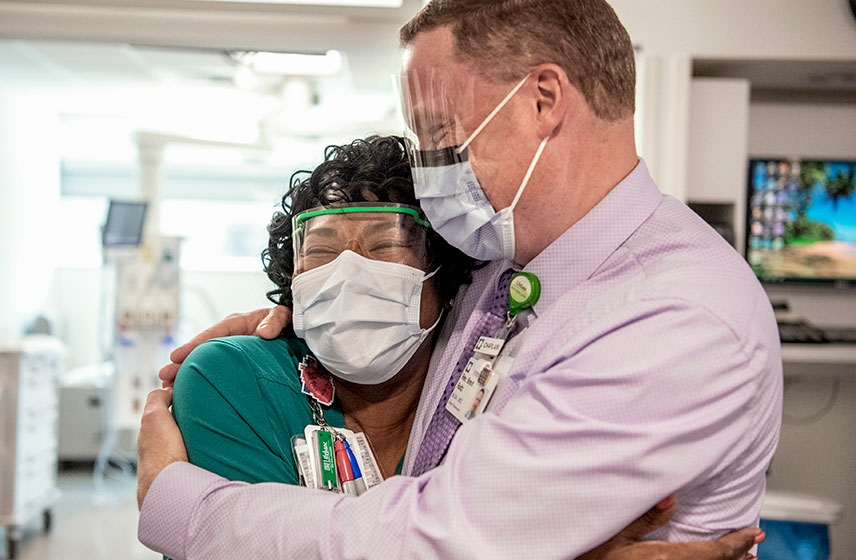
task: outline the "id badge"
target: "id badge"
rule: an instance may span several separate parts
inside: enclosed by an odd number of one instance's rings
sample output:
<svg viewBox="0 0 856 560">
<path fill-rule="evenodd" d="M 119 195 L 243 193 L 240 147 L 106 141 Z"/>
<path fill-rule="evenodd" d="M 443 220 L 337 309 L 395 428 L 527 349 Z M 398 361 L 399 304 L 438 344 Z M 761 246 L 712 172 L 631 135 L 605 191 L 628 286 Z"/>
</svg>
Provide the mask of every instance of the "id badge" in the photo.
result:
<svg viewBox="0 0 856 560">
<path fill-rule="evenodd" d="M 493 365 L 493 376 L 495 380 L 495 385 L 492 394 L 499 394 L 508 378 L 508 376 L 514 361 L 514 356 L 501 355 Z M 492 399 L 484 410 L 491 409 Z"/>
<path fill-rule="evenodd" d="M 495 390 L 499 377 L 493 370 L 493 361 L 488 359 L 473 357 L 467 364 L 446 404 L 446 409 L 454 416 L 464 423 L 483 412 Z"/>
<path fill-rule="evenodd" d="M 481 336 L 478 340 L 474 348 L 474 352 L 484 354 L 488 356 L 495 357 L 501 353 L 506 341 L 501 338 L 494 338 L 485 336 Z"/>
<path fill-rule="evenodd" d="M 315 476 L 311 464 L 311 455 L 309 446 L 304 438 L 294 435 L 291 440 L 294 461 L 297 467 L 300 485 L 312 488 L 317 488 L 315 481 Z"/>
<path fill-rule="evenodd" d="M 334 438 L 332 433 L 318 426 L 309 425 L 305 428 L 304 432 L 309 451 L 310 462 L 313 475 L 313 487 L 331 491 L 338 491 L 338 480 L 335 463 Z"/>
<path fill-rule="evenodd" d="M 384 480 L 372 448 L 369 443 L 367 438 L 363 432 L 353 433 L 353 438 L 346 436 L 354 451 L 362 472 L 366 487 L 370 488 L 379 484 Z"/>
<path fill-rule="evenodd" d="M 307 425 L 304 430 L 304 440 L 297 437 L 293 438 L 293 443 L 296 455 L 299 443 L 303 441 L 306 445 L 306 487 L 337 491 L 342 491 L 338 485 L 331 488 L 321 482 L 325 480 L 325 463 L 321 461 L 324 455 L 323 450 L 318 447 L 319 433 L 330 434 L 334 440 L 334 435 L 318 425 Z M 379 484 L 384 480 L 373 451 L 364 432 L 355 433 L 342 427 L 334 429 L 344 437 L 353 451 L 367 489 Z M 298 457 L 298 471 L 302 473 L 304 466 Z M 332 466 L 335 473 L 335 459 Z M 333 444 L 329 446 L 332 453 Z M 327 436 L 321 436 L 322 441 Z"/>
</svg>

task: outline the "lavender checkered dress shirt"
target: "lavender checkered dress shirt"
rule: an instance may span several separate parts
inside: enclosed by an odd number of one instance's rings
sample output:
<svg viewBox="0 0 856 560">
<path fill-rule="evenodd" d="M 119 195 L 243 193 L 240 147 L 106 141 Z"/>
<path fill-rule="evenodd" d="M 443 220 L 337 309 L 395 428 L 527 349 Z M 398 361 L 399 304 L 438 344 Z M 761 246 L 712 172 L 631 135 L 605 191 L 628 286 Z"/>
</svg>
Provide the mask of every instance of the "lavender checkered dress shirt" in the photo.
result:
<svg viewBox="0 0 856 560">
<path fill-rule="evenodd" d="M 523 269 L 540 277 L 543 291 L 529 322 L 504 351 L 515 358 L 511 370 L 484 413 L 458 428 L 441 464 L 420 476 L 396 476 L 357 498 L 284 485 L 233 483 L 184 462 L 171 465 L 156 478 L 142 507 L 138 534 L 143 543 L 176 559 L 291 558 L 573 558 L 607 539 L 664 497 L 676 492 L 679 506 L 675 519 L 654 536 L 676 541 L 707 538 L 757 523 L 765 486 L 764 474 L 778 440 L 782 397 L 781 357 L 775 320 L 766 295 L 742 258 L 683 204 L 659 193 L 642 161 L 606 198 Z M 410 472 L 443 393 L 482 316 L 489 311 L 501 275 L 511 263 L 496 262 L 476 272 L 472 285 L 460 294 L 437 344 L 409 443 L 404 472 Z"/>
</svg>

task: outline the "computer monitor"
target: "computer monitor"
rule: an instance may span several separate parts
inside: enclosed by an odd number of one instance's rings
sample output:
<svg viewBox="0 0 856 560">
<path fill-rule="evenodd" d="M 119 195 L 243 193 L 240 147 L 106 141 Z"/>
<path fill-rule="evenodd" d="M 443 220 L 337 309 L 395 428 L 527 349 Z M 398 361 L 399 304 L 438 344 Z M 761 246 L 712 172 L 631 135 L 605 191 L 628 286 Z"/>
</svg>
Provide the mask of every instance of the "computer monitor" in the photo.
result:
<svg viewBox="0 0 856 560">
<path fill-rule="evenodd" d="M 749 167 L 745 256 L 760 280 L 770 282 L 831 282 L 856 284 L 856 161 L 773 158 L 751 159 Z"/>
<path fill-rule="evenodd" d="M 147 202 L 133 202 L 110 200 L 106 223 L 102 231 L 102 243 L 104 247 L 132 247 L 141 245 L 147 207 Z"/>
</svg>

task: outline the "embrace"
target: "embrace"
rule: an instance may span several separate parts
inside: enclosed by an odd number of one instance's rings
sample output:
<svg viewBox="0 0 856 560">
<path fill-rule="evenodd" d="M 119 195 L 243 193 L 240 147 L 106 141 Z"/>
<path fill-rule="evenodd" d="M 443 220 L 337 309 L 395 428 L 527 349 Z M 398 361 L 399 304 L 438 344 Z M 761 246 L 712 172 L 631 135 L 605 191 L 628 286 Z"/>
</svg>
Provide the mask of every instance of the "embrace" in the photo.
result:
<svg viewBox="0 0 856 560">
<path fill-rule="evenodd" d="M 604 0 L 433 0 L 401 30 L 403 60 L 401 92 L 408 137 L 372 137 L 328 149 L 324 162 L 311 172 L 296 175 L 270 225 L 264 268 L 277 288 L 268 294 L 279 306 L 227 318 L 176 351 L 160 375 L 168 388 L 150 393 L 139 437 L 140 540 L 170 558 L 606 558 L 743 559 L 763 536 L 757 528 L 767 468 L 779 438 L 782 374 L 777 328 L 767 296 L 740 255 L 682 203 L 659 192 L 634 146 L 635 69 L 632 42 L 610 6 Z"/>
</svg>

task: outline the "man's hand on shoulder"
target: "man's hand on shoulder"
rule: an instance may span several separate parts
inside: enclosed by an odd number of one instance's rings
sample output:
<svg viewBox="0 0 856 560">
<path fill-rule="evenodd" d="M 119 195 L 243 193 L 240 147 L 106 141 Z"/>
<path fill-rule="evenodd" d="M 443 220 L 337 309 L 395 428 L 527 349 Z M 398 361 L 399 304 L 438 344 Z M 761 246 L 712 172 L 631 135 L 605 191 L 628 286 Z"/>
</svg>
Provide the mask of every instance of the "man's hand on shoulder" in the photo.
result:
<svg viewBox="0 0 856 560">
<path fill-rule="evenodd" d="M 138 440 L 138 484 L 137 493 L 138 507 L 142 507 L 143 501 L 151 485 L 160 472 L 173 462 L 182 461 L 188 461 L 186 450 L 181 433 L 169 409 L 172 401 L 172 389 L 155 389 L 148 396 L 141 420 L 141 424 Z"/>
<path fill-rule="evenodd" d="M 665 525 L 672 517 L 676 510 L 676 501 L 671 497 L 665 499 L 609 540 L 575 560 L 750 560 L 756 558 L 748 552 L 753 546 L 763 541 L 765 537 L 764 532 L 757 528 L 746 528 L 729 534 L 712 541 L 700 541 L 684 543 L 673 543 L 661 541 L 642 541 L 645 535 Z"/>
<path fill-rule="evenodd" d="M 177 348 L 170 355 L 171 363 L 165 366 L 160 370 L 159 375 L 164 387 L 172 387 L 176 376 L 182 363 L 195 348 L 204 342 L 216 338 L 244 335 L 254 335 L 266 339 L 275 339 L 291 322 L 291 310 L 284 306 L 277 306 L 271 309 L 260 309 L 246 313 L 233 314 L 198 334 L 188 342 Z"/>
</svg>

